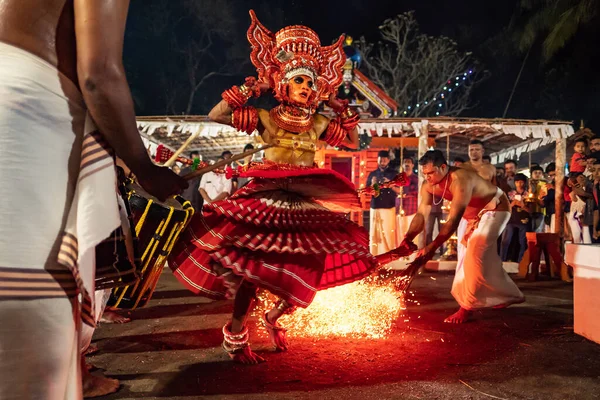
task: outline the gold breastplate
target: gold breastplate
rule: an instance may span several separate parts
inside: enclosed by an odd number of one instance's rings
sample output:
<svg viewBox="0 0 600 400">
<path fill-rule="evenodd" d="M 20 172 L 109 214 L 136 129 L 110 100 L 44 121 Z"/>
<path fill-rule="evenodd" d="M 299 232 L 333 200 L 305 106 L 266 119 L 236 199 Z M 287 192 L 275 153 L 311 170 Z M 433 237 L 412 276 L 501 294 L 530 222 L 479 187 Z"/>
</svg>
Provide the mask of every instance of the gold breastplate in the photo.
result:
<svg viewBox="0 0 600 400">
<path fill-rule="evenodd" d="M 316 151 L 318 138 L 314 130 L 312 129 L 307 132 L 299 133 L 293 133 L 279 128 L 276 133 L 271 139 L 271 143 L 275 144 L 274 148 L 282 149 L 286 153 L 288 153 L 290 159 L 289 162 L 293 162 L 295 160 L 308 157 L 313 158 Z"/>
</svg>

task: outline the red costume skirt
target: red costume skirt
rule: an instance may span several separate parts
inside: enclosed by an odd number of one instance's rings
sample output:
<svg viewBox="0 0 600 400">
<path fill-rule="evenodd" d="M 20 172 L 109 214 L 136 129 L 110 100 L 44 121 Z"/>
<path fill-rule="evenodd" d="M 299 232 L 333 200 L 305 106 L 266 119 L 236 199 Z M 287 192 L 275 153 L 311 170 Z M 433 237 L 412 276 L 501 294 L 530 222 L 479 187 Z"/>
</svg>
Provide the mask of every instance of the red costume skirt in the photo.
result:
<svg viewBox="0 0 600 400">
<path fill-rule="evenodd" d="M 353 210 L 361 210 L 360 202 L 353 184 L 335 171 L 270 163 L 264 163 L 240 175 L 253 178 L 249 183 L 225 200 L 204 205 L 202 213 L 197 213 L 171 253 L 169 264 L 178 279 L 193 292 L 215 299 L 223 298 L 226 291 L 222 278 L 213 272 L 213 264 L 218 263 L 244 279 L 275 294 L 293 305 L 304 307 L 309 305 L 317 291 L 356 281 L 368 275 L 378 264 L 370 252 L 368 233 L 361 227 L 347 219 L 344 214 Z"/>
</svg>

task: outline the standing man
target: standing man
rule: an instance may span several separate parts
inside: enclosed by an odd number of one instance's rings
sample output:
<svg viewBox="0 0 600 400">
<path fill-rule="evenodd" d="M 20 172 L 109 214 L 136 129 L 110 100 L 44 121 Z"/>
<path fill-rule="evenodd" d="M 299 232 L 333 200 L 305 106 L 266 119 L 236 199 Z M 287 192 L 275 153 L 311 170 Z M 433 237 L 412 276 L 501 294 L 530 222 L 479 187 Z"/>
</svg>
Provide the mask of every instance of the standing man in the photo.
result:
<svg viewBox="0 0 600 400">
<path fill-rule="evenodd" d="M 246 185 L 249 182 L 250 178 L 244 177 L 236 177 L 238 176 L 232 178 L 232 193 L 235 193 L 239 189 Z M 247 167 L 252 161 L 255 155 L 248 155 L 243 160 L 237 161 L 238 167 Z M 253 144 L 249 143 L 243 147 L 243 152 L 254 150 Z"/>
<path fill-rule="evenodd" d="M 182 193 L 182 197 L 190 202 L 197 213 L 202 209 L 203 199 L 199 191 L 199 187 L 201 178 L 198 177 L 188 182 L 189 184 L 188 188 Z M 190 157 L 193 161 L 200 160 L 200 155 L 198 151 L 190 151 Z M 181 175 L 184 176 L 192 172 L 192 167 L 187 166 L 181 170 Z"/>
<path fill-rule="evenodd" d="M 507 160 L 504 164 L 505 176 L 504 183 L 506 187 L 500 187 L 507 193 L 511 191 L 516 189 L 514 181 L 517 169 L 517 163 L 513 160 Z"/>
<path fill-rule="evenodd" d="M 467 248 L 459 257 L 451 292 L 461 308 L 444 321 L 450 323 L 462 323 L 468 320 L 472 310 L 493 307 L 499 308 L 524 301 L 524 296 L 504 270 L 496 246 L 497 240 L 510 216 L 510 207 L 507 196 L 498 188 L 469 169 L 449 167 L 442 152 L 438 150 L 429 150 L 419 161 L 426 181 L 421 188 L 421 200 L 418 211 L 406 235 L 405 241 L 413 240 L 424 228 L 426 218 L 432 205 L 441 202 L 445 199 L 451 201 L 449 215 L 438 236 L 428 245 L 419 251 L 414 262 L 424 266 L 433 256 L 436 249 L 450 238 L 463 218 L 468 221 L 468 227 L 464 239 Z"/>
<path fill-rule="evenodd" d="M 79 399 L 84 395 L 102 395 L 116 390 L 119 382 L 103 378 L 84 378 L 84 394 L 82 388 L 79 340 L 81 320 L 93 326 L 94 268 L 94 247 L 120 225 L 112 149 L 130 168 L 147 191 L 161 199 L 186 187 L 186 183 L 169 169 L 156 166 L 151 162 L 137 129 L 133 104 L 122 62 L 123 41 L 129 1 L 86 0 L 1 0 L 0 5 L 0 157 L 4 163 L 0 171 L 0 319 L 0 399 Z M 86 302 L 83 307 L 78 301 L 79 294 Z"/>
<path fill-rule="evenodd" d="M 594 214 L 592 230 L 592 236 L 595 243 L 598 243 L 600 238 L 600 217 L 599 213 L 600 207 L 600 151 L 595 154 L 594 153 L 595 159 L 593 181 L 593 192 L 592 190 L 594 201 Z"/>
<path fill-rule="evenodd" d="M 548 179 L 545 196 L 543 198 L 545 212 L 545 233 L 554 233 L 555 227 L 555 163 L 551 163 L 547 165 L 545 173 L 546 172 Z"/>
<path fill-rule="evenodd" d="M 232 181 L 225 176 L 227 175 L 223 172 L 209 171 L 202 176 L 199 186 L 199 192 L 204 200 L 204 204 L 208 204 L 225 199 L 231 194 L 232 188 Z M 223 160 L 223 157 L 219 157 L 218 161 Z M 231 156 L 231 152 L 229 152 L 229 159 Z"/>
<path fill-rule="evenodd" d="M 460 166 L 463 168 L 469 168 L 477 172 L 480 176 L 486 180 L 490 181 L 492 184 L 496 185 L 496 170 L 494 166 L 489 163 L 484 162 L 484 151 L 483 142 L 476 139 L 470 141 L 468 149 L 469 161 Z"/>
<path fill-rule="evenodd" d="M 418 207 L 418 176 L 414 172 L 415 165 L 413 159 L 407 156 L 402 162 L 403 170 L 407 177 L 408 181 L 408 185 L 400 188 L 400 198 L 396 199 L 399 206 L 398 220 L 399 220 L 398 228 L 399 242 L 403 241 L 405 232 L 408 230 L 409 226 L 417 211 Z M 423 235 L 419 235 L 419 237 L 415 240 L 415 244 L 421 249 L 424 245 L 422 242 Z"/>
<path fill-rule="evenodd" d="M 530 167 L 530 189 L 531 199 L 529 199 L 532 225 L 531 228 L 533 232 L 540 233 L 544 233 L 544 203 L 543 199 L 547 193 L 547 186 L 544 180 L 544 171 L 542 167 L 538 165 Z"/>
<path fill-rule="evenodd" d="M 518 230 L 519 248 L 517 262 L 520 262 L 527 248 L 527 243 L 526 232 L 530 231 L 531 224 L 530 203 L 525 201 L 528 197 L 529 193 L 527 190 L 527 177 L 523 174 L 518 173 L 515 177 L 516 190 L 508 192 L 508 196 L 512 210 L 511 215 L 505 230 L 502 236 L 501 253 L 502 261 L 508 261 L 510 246 L 514 230 Z"/>
<path fill-rule="evenodd" d="M 370 250 L 373 255 L 379 255 L 389 251 L 397 247 L 398 232 L 396 213 L 396 206 L 397 188 L 392 189 L 386 188 L 381 190 L 379 195 L 371 197 L 370 214 Z M 384 183 L 393 179 L 397 174 L 395 170 L 389 166 L 390 160 L 389 151 L 385 150 L 381 150 L 378 154 L 378 168 L 369 174 L 367 180 L 367 184 L 371 186 Z"/>
</svg>

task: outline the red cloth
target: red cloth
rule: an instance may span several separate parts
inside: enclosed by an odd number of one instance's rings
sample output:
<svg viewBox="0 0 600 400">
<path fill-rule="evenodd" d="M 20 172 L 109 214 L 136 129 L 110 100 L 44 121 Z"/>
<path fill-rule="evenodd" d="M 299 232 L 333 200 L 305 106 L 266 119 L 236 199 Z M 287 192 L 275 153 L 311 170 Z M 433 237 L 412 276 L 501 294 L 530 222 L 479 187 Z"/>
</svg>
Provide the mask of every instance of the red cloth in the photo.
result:
<svg viewBox="0 0 600 400">
<path fill-rule="evenodd" d="M 323 169 L 291 166 L 266 162 L 240 174 L 254 179 L 226 200 L 205 205 L 202 214 L 196 214 L 172 252 L 168 262 L 177 278 L 194 293 L 217 299 L 224 298 L 225 290 L 222 279 L 213 272 L 211 267 L 215 262 L 253 283 L 272 292 L 294 305 L 304 307 L 309 305 L 317 291 L 355 281 L 367 276 L 379 264 L 370 253 L 368 232 L 346 218 L 342 212 L 360 209 L 360 202 L 353 184 L 335 171 Z"/>
<path fill-rule="evenodd" d="M 569 166 L 569 171 L 572 172 L 578 172 L 582 173 L 585 172 L 586 167 L 582 165 L 580 165 L 578 161 L 585 158 L 586 157 L 582 154 L 578 153 L 574 153 L 571 159 Z"/>
</svg>

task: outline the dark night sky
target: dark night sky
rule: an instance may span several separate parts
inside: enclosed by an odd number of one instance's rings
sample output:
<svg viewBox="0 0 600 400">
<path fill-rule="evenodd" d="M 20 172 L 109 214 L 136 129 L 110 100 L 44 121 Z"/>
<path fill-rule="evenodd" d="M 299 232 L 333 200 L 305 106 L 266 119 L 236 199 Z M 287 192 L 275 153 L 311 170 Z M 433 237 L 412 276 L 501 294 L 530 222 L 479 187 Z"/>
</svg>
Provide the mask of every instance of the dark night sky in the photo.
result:
<svg viewBox="0 0 600 400">
<path fill-rule="evenodd" d="M 293 1 L 273 0 L 229 0 L 229 4 L 237 5 L 235 14 L 239 21 L 231 35 L 235 39 L 247 44 L 245 34 L 249 23 L 248 10 L 252 8 L 256 10 L 259 18 L 270 30 L 275 31 L 286 25 L 297 24 L 307 25 L 316 31 L 325 45 L 344 32 L 357 38 L 363 35 L 373 42 L 378 39 L 378 26 L 386 19 L 406 11 L 414 10 L 422 32 L 431 35 L 445 35 L 457 41 L 461 50 L 473 52 L 473 56 L 489 71 L 489 78 L 475 90 L 473 97 L 478 106 L 468 111 L 466 116 L 487 117 L 501 117 L 524 55 L 511 46 L 506 38 L 501 44 L 494 40 L 508 25 L 517 7 L 518 0 L 501 0 L 495 1 L 465 0 L 452 2 L 441 0 L 413 0 L 397 1 L 349 0 Z M 559 118 L 577 121 L 584 118 L 593 130 L 596 124 L 600 130 L 600 120 L 596 117 L 598 105 L 594 95 L 600 87 L 600 79 L 596 78 L 595 61 L 600 54 L 595 45 L 599 30 L 593 27 L 579 33 L 573 41 L 549 64 L 542 65 L 538 46 L 533 51 L 527 63 L 508 116 L 514 118 Z M 149 54 L 153 51 L 151 42 L 140 44 L 138 39 L 134 44 L 129 37 L 126 41 L 126 65 L 135 71 L 128 71 L 128 75 L 136 75 L 135 67 L 141 65 L 144 52 Z M 133 0 L 128 28 L 139 29 L 140 23 L 135 17 L 153 0 Z M 261 17 L 265 4 L 282 12 L 283 22 L 281 26 L 272 26 L 268 16 Z M 202 96 L 218 101 L 220 91 L 215 88 L 225 83 L 216 82 L 214 87 L 207 86 Z M 143 95 L 146 106 L 142 112 L 158 113 L 152 107 L 152 95 Z M 142 82 L 129 78 L 133 89 L 140 89 Z M 128 50 L 140 46 L 147 46 L 143 53 Z M 200 106 L 193 111 L 207 113 L 205 106 Z M 143 85 L 149 84 L 145 78 Z"/>
</svg>

